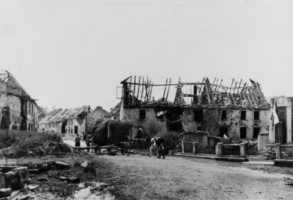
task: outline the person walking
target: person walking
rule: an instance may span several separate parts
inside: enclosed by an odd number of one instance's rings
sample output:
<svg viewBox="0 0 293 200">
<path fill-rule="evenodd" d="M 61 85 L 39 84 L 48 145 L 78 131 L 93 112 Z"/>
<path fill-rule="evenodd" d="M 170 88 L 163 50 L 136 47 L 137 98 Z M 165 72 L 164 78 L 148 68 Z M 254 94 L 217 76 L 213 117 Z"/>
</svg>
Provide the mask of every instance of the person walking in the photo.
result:
<svg viewBox="0 0 293 200">
<path fill-rule="evenodd" d="M 86 142 L 86 146 L 88 147 L 87 152 L 90 152 L 89 146 L 90 147 L 92 142 L 90 136 L 91 135 L 87 135 L 85 142 Z"/>
</svg>

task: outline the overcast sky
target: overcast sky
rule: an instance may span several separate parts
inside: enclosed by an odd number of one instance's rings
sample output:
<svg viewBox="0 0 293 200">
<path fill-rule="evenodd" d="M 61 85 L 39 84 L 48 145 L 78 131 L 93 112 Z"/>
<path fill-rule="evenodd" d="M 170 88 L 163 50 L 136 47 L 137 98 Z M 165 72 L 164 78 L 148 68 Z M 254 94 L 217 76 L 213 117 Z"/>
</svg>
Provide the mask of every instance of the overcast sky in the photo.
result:
<svg viewBox="0 0 293 200">
<path fill-rule="evenodd" d="M 10 71 L 32 97 L 38 99 L 38 104 L 45 107 L 70 108 L 89 105 L 93 108 L 101 106 L 108 110 L 117 104 L 116 93 L 116 88 L 122 80 L 130 75 L 142 75 L 149 76 L 155 82 L 164 83 L 166 77 L 171 77 L 175 82 L 180 76 L 182 81 L 201 81 L 204 76 L 223 78 L 229 85 L 232 78 L 254 79 L 260 83 L 266 96 L 282 95 L 293 96 L 293 1 L 271 0 L 0 0 L 0 69 Z"/>
</svg>

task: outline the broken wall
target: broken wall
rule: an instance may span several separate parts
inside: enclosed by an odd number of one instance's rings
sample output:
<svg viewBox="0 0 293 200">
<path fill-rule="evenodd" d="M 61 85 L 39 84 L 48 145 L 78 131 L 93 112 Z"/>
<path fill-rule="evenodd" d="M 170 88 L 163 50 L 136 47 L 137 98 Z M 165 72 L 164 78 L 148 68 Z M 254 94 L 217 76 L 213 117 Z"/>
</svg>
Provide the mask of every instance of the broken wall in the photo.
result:
<svg viewBox="0 0 293 200">
<path fill-rule="evenodd" d="M 246 128 L 246 138 L 249 139 L 256 139 L 258 138 L 254 138 L 254 128 L 258 128 L 260 129 L 259 133 L 267 131 L 268 126 L 269 122 L 269 111 L 261 110 L 259 112 L 259 118 L 258 120 L 254 120 L 254 114 L 255 110 L 245 110 L 246 112 L 246 118 L 245 120 L 241 120 L 241 110 L 226 110 L 227 114 L 227 119 L 223 120 L 220 117 L 221 113 L 220 109 L 219 116 L 219 121 L 218 128 L 223 127 L 228 127 L 228 135 L 229 137 L 233 137 L 235 139 L 246 139 L 244 138 L 240 138 L 240 129 L 241 127 Z"/>
<path fill-rule="evenodd" d="M 137 126 L 143 127 L 144 131 L 148 133 L 149 135 L 153 136 L 159 133 L 165 133 L 167 132 L 167 128 L 166 121 L 157 119 L 157 114 L 155 110 L 153 109 L 143 109 L 135 108 L 131 109 L 123 108 L 123 116 L 122 121 L 130 121 L 132 122 Z M 145 118 L 143 119 L 141 119 L 140 112 L 140 110 L 145 110 Z M 136 133 L 131 133 L 134 135 L 136 135 Z M 136 129 L 133 131 L 137 131 Z"/>
<path fill-rule="evenodd" d="M 203 109 L 203 118 L 202 122 L 197 122 L 195 119 L 195 109 L 190 108 L 186 108 L 180 117 L 181 118 L 175 122 L 181 123 L 183 127 L 183 131 L 188 132 L 194 132 L 202 130 L 208 132 L 212 136 L 219 136 L 221 127 L 227 127 L 227 136 L 232 138 L 236 140 L 243 139 L 258 139 L 254 137 L 254 128 L 259 128 L 259 133 L 267 131 L 270 113 L 270 111 L 260 110 L 259 113 L 259 120 L 254 120 L 254 110 L 246 110 L 246 119 L 241 121 L 241 110 L 231 109 Z M 162 119 L 157 119 L 157 113 L 154 108 L 123 108 L 123 120 L 130 120 L 134 122 L 139 126 L 143 126 L 151 135 L 158 132 L 166 132 L 170 131 L 169 126 L 167 121 L 166 123 L 166 118 Z M 240 128 L 245 126 L 246 130 L 246 137 L 241 139 L 240 134 Z M 140 110 L 145 110 L 145 114 L 144 119 L 141 119 Z M 226 119 L 221 119 L 222 111 L 226 111 Z"/>
<path fill-rule="evenodd" d="M 219 127 L 220 127 L 219 123 L 220 117 L 220 110 L 218 109 L 204 109 L 203 122 L 203 128 L 205 132 L 206 130 L 209 134 L 210 135 L 214 136 L 218 136 L 219 132 Z"/>
<path fill-rule="evenodd" d="M 182 120 L 183 130 L 186 132 L 193 132 L 197 131 L 199 126 L 202 126 L 202 124 L 196 123 L 194 119 L 195 118 L 194 113 L 194 109 L 186 109 L 183 111 Z"/>
<path fill-rule="evenodd" d="M 1 108 L 0 117 L 0 124 L 5 123 L 6 125 L 6 121 L 8 124 L 8 129 L 12 129 L 12 126 L 20 128 L 21 118 L 21 103 L 20 98 L 11 95 L 1 94 L 0 97 L 0 110 Z M 3 116 L 3 114 L 2 110 L 4 109 L 8 110 L 6 109 L 9 108 L 9 115 Z M 5 127 L 3 126 L 2 126 L 0 127 Z"/>
</svg>

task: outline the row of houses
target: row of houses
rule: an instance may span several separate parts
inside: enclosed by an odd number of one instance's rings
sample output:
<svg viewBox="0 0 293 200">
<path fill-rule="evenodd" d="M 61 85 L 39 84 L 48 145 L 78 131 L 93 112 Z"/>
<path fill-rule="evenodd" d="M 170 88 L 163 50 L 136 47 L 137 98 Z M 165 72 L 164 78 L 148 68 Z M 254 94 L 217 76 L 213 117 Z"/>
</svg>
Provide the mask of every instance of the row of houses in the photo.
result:
<svg viewBox="0 0 293 200">
<path fill-rule="evenodd" d="M 183 82 L 179 79 L 178 83 L 171 83 L 171 79 L 167 79 L 165 84 L 154 84 L 149 78 L 132 76 L 122 81 L 122 91 L 121 102 L 114 108 L 110 114 L 100 106 L 93 110 L 88 106 L 71 109 L 56 109 L 39 119 L 38 115 L 39 109 L 35 99 L 30 96 L 17 81 L 13 75 L 7 71 L 0 73 L 0 129 L 12 129 L 28 131 L 46 131 L 58 133 L 65 135 L 85 134 L 89 128 L 95 124 L 98 120 L 111 117 L 117 120 L 130 122 L 134 125 L 131 131 L 132 135 L 136 135 L 139 130 L 144 129 L 147 133 L 150 124 L 155 121 L 157 128 L 162 132 L 174 131 L 177 132 L 191 132 L 204 131 L 208 133 L 212 136 L 225 136 L 240 140 L 242 139 L 253 140 L 257 139 L 260 133 L 268 133 L 268 142 L 273 143 L 292 143 L 293 137 L 293 98 L 281 96 L 273 98 L 267 101 L 258 82 L 251 80 L 246 82 L 241 80 L 236 82 L 233 78 L 232 84 L 224 85 L 222 80 L 216 79 L 211 83 L 209 79 L 205 78 L 200 82 Z"/>
<path fill-rule="evenodd" d="M 94 123 L 98 120 L 102 119 L 109 113 L 105 110 L 99 106 L 94 110 L 91 109 L 90 106 L 81 106 L 83 107 L 72 109 L 57 109 L 50 112 L 45 117 L 40 120 L 39 125 L 38 132 L 50 132 L 59 133 L 65 136 L 69 136 L 82 135 L 86 134 L 88 128 Z"/>
<path fill-rule="evenodd" d="M 44 115 L 39 115 L 40 109 L 36 102 L 37 100 L 32 98 L 19 83 L 13 75 L 9 71 L 5 71 L 0 74 L 0 129 L 9 130 L 34 131 L 45 132 L 53 132 L 67 135 L 84 134 L 89 126 L 97 120 L 101 119 L 109 113 L 101 107 L 97 107 L 94 111 L 88 106 L 83 106 L 78 108 L 66 109 L 56 109 Z"/>
</svg>

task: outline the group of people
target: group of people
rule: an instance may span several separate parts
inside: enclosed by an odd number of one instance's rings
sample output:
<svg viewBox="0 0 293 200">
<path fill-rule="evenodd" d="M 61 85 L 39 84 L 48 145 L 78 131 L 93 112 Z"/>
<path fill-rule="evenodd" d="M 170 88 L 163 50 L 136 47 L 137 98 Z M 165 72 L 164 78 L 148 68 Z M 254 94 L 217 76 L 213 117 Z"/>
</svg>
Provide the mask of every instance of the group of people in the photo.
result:
<svg viewBox="0 0 293 200">
<path fill-rule="evenodd" d="M 89 147 L 93 144 L 91 136 L 89 135 L 85 136 L 87 135 L 84 135 L 84 138 L 83 138 L 85 142 L 87 147 Z M 80 147 L 81 139 L 81 137 L 79 135 L 78 133 L 75 139 L 75 147 Z M 91 149 L 87 149 L 88 153 L 90 150 Z"/>
<path fill-rule="evenodd" d="M 154 155 L 154 151 L 156 151 L 156 154 L 157 158 L 161 158 L 161 156 L 164 160 L 165 158 L 165 152 L 164 139 L 160 137 L 156 136 L 151 139 L 150 154 L 150 156 Z"/>
</svg>

